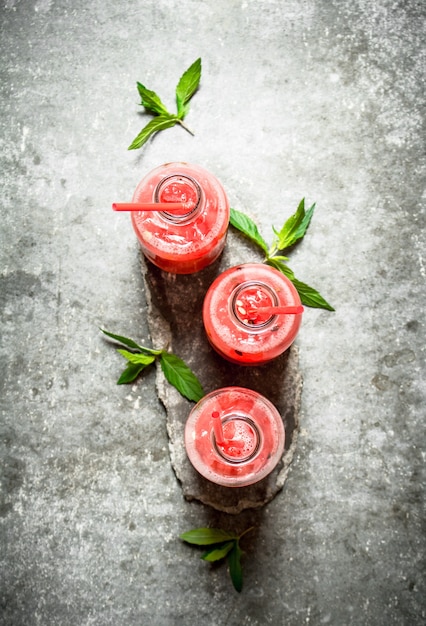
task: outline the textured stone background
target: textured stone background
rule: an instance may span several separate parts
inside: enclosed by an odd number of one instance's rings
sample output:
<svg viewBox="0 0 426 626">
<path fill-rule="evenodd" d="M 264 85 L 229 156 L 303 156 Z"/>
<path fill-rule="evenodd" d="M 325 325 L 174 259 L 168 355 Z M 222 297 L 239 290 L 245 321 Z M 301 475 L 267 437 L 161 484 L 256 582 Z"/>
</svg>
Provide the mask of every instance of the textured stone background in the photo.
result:
<svg viewBox="0 0 426 626">
<path fill-rule="evenodd" d="M 425 623 L 424 524 L 425 363 L 424 359 L 425 251 L 424 216 L 424 122 L 425 8 L 420 0 L 376 0 L 182 0 L 92 0 L 2 0 L 0 30 L 2 64 L 0 88 L 1 164 L 1 384 L 0 625 L 84 626 L 175 625 L 244 626 L 321 624 L 418 626 Z M 335 313 L 307 310 L 297 343 L 304 382 L 298 447 L 284 488 L 265 508 L 230 516 L 184 498 L 170 462 L 165 412 L 157 394 L 154 368 L 130 387 L 114 385 L 125 362 L 99 333 L 100 326 L 148 343 L 147 305 L 136 242 L 128 217 L 111 212 L 111 202 L 130 199 L 137 182 L 148 170 L 171 159 L 196 162 L 215 173 L 228 192 L 232 206 L 251 214 L 268 240 L 303 197 L 318 204 L 307 238 L 290 256 L 297 277 L 313 285 L 337 308 Z M 159 92 L 170 107 L 179 75 L 200 55 L 203 61 L 202 87 L 193 100 L 187 122 L 197 132 L 194 138 L 178 127 L 164 131 L 142 151 L 128 152 L 126 148 L 148 119 L 139 108 L 136 80 Z M 204 524 L 241 531 L 254 524 L 255 530 L 244 538 L 244 587 L 240 595 L 232 588 L 225 565 L 211 566 L 199 559 L 199 551 L 180 542 L 179 533 Z"/>
</svg>

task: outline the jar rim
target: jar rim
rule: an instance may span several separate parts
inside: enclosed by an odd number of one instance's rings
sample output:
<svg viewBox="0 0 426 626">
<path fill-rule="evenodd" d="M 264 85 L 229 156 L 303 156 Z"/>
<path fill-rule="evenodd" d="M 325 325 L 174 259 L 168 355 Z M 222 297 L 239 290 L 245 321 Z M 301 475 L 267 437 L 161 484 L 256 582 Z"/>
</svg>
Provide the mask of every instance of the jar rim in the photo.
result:
<svg viewBox="0 0 426 626">
<path fill-rule="evenodd" d="M 166 211 L 157 212 L 160 217 L 166 221 L 177 226 L 187 224 L 191 221 L 200 213 L 203 197 L 203 192 L 202 188 L 196 179 L 186 173 L 174 172 L 173 173 L 161 179 L 157 184 L 153 192 L 154 202 L 162 202 L 161 194 L 165 186 L 169 184 L 172 179 L 175 179 L 183 181 L 189 181 L 196 195 L 196 201 L 194 206 L 187 212 L 182 214 L 170 213 Z"/>
<path fill-rule="evenodd" d="M 253 431 L 255 443 L 252 450 L 246 455 L 239 458 L 234 455 L 228 454 L 224 448 L 218 443 L 213 429 L 211 430 L 212 446 L 220 458 L 227 463 L 231 465 L 240 465 L 251 462 L 259 452 L 262 442 L 262 436 L 261 432 L 254 421 L 248 416 L 242 413 L 236 413 L 234 412 L 224 416 L 222 420 L 222 427 L 226 427 L 226 425 L 232 422 L 242 422 L 246 425 Z"/>
<path fill-rule="evenodd" d="M 266 283 L 260 280 L 250 280 L 242 282 L 236 286 L 231 293 L 228 301 L 231 319 L 246 331 L 255 332 L 259 332 L 267 328 L 275 322 L 277 317 L 274 313 L 270 317 L 263 321 L 258 323 L 251 321 L 249 316 L 244 319 L 243 314 L 248 313 L 244 309 L 242 311 L 238 301 L 240 300 L 242 292 L 248 289 L 257 287 L 267 292 L 267 293 L 272 303 L 268 306 L 279 306 L 279 299 L 275 289 Z"/>
</svg>

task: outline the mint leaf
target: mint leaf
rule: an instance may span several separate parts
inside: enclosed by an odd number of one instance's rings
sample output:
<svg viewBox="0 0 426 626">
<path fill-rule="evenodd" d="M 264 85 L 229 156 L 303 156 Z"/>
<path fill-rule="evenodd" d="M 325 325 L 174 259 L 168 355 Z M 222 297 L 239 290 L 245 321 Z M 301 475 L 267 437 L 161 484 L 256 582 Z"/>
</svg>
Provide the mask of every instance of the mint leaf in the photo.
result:
<svg viewBox="0 0 426 626">
<path fill-rule="evenodd" d="M 113 339 L 129 347 L 139 350 L 141 349 L 141 346 L 140 346 L 131 339 L 128 338 L 120 335 L 114 334 L 103 329 L 100 329 L 104 334 Z"/>
<path fill-rule="evenodd" d="M 129 362 L 126 368 L 122 373 L 117 382 L 117 384 L 127 384 L 133 382 L 144 368 L 146 367 L 146 365 L 140 364 L 134 364 Z"/>
<path fill-rule="evenodd" d="M 231 540 L 237 537 L 223 530 L 215 528 L 206 528 L 202 527 L 184 533 L 180 535 L 181 539 L 188 543 L 204 546 Z"/>
<path fill-rule="evenodd" d="M 280 257 L 273 256 L 267 259 L 267 264 L 273 266 L 284 274 L 293 284 L 298 292 L 303 305 L 313 308 L 322 308 L 331 311 L 335 310 L 319 293 L 318 291 L 306 284 L 296 279 L 294 273 L 286 264 L 279 260 Z"/>
<path fill-rule="evenodd" d="M 137 83 L 137 88 L 139 93 L 141 97 L 141 104 L 148 110 L 158 115 L 164 115 L 169 116 L 170 114 L 158 95 L 154 91 L 148 90 L 145 86 L 138 82 Z"/>
<path fill-rule="evenodd" d="M 213 562 L 220 560 L 226 556 L 234 546 L 235 540 L 225 543 L 204 553 L 201 557 L 204 561 Z"/>
<path fill-rule="evenodd" d="M 160 358 L 160 362 L 162 370 L 167 380 L 185 397 L 190 400 L 197 402 L 205 395 L 201 384 L 196 376 L 184 362 L 184 361 L 175 355 L 162 350 Z"/>
<path fill-rule="evenodd" d="M 267 260 L 267 264 L 272 266 L 281 272 L 291 280 L 295 279 L 294 278 L 294 272 L 283 262 L 279 259 L 286 257 L 278 257 L 272 256 L 274 257 L 269 257 Z"/>
<path fill-rule="evenodd" d="M 314 203 L 306 212 L 299 226 L 296 230 L 294 237 L 294 242 L 301 238 L 303 238 L 311 221 L 316 204 Z M 302 202 L 304 203 L 304 199 Z"/>
<path fill-rule="evenodd" d="M 303 237 L 308 227 L 314 211 L 315 204 L 311 206 L 309 210 L 305 213 L 305 202 L 303 198 L 296 211 L 285 223 L 279 232 L 274 229 L 277 239 L 272 248 L 279 250 L 283 250 L 291 246 Z"/>
<path fill-rule="evenodd" d="M 139 345 L 131 339 L 120 335 L 114 334 L 103 329 L 100 329 L 104 334 L 113 339 L 129 347 L 147 354 L 157 355 L 161 354 L 162 350 L 156 350 L 144 347 Z"/>
<path fill-rule="evenodd" d="M 243 213 L 235 209 L 231 208 L 230 211 L 230 222 L 232 225 L 260 247 L 266 253 L 268 253 L 268 246 L 260 234 L 256 225 L 253 220 Z"/>
<path fill-rule="evenodd" d="M 201 58 L 198 58 L 184 73 L 181 77 L 176 88 L 176 98 L 178 119 L 183 119 L 188 112 L 189 108 L 188 102 L 194 94 L 199 85 L 201 77 Z"/>
<path fill-rule="evenodd" d="M 116 350 L 130 362 L 130 363 L 138 365 L 142 365 L 146 366 L 150 364 L 157 358 L 153 355 L 149 355 L 138 353 L 133 353 L 123 349 Z"/>
<path fill-rule="evenodd" d="M 241 592 L 242 588 L 243 581 L 241 561 L 241 557 L 243 553 L 241 549 L 237 540 L 234 544 L 233 549 L 229 553 L 227 559 L 228 559 L 229 571 L 232 582 L 237 592 Z"/>
<path fill-rule="evenodd" d="M 173 126 L 177 123 L 177 119 L 175 116 L 165 115 L 158 115 L 146 125 L 133 141 L 128 148 L 128 150 L 139 149 L 150 137 L 150 136 L 159 131 Z"/>
<path fill-rule="evenodd" d="M 320 308 L 332 311 L 336 310 L 320 295 L 318 291 L 306 284 L 292 277 L 292 282 L 296 288 L 300 296 L 301 302 L 306 306 L 314 308 Z"/>
</svg>

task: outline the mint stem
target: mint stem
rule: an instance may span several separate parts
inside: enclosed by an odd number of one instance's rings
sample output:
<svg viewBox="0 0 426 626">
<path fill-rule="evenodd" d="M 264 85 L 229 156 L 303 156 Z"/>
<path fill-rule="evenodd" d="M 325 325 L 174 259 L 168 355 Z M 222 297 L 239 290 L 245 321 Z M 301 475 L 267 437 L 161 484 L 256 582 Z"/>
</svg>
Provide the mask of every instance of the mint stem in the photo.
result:
<svg viewBox="0 0 426 626">
<path fill-rule="evenodd" d="M 240 540 L 244 535 L 253 530 L 254 530 L 254 526 L 252 526 L 250 527 L 244 531 L 239 535 L 238 540 Z"/>
<path fill-rule="evenodd" d="M 189 133 L 193 136 L 195 136 L 195 133 L 180 119 L 175 120 Z"/>
</svg>

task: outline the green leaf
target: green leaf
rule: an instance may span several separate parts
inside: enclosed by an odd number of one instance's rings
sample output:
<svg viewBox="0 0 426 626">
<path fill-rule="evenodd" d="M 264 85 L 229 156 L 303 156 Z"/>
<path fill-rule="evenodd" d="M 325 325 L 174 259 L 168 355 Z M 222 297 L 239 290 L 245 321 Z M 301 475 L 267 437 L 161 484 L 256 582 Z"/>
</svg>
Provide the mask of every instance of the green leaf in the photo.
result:
<svg viewBox="0 0 426 626">
<path fill-rule="evenodd" d="M 269 257 L 267 260 L 267 264 L 270 265 L 275 268 L 281 272 L 291 280 L 295 279 L 294 278 L 294 272 L 283 262 L 279 260 L 279 257 Z"/>
<path fill-rule="evenodd" d="M 303 198 L 296 211 L 285 223 L 279 232 L 274 230 L 278 240 L 274 243 L 274 247 L 279 250 L 283 250 L 291 246 L 304 236 L 312 217 L 315 206 L 315 204 L 311 206 L 309 210 L 305 214 L 305 202 Z"/>
<path fill-rule="evenodd" d="M 133 141 L 128 148 L 128 150 L 139 149 L 148 140 L 150 136 L 157 132 L 173 126 L 177 123 L 177 118 L 174 116 L 159 115 L 149 122 L 142 130 Z"/>
<path fill-rule="evenodd" d="M 304 283 L 294 278 L 291 279 L 299 294 L 303 305 L 315 308 L 320 308 L 332 311 L 336 310 L 319 294 L 318 291 Z"/>
<path fill-rule="evenodd" d="M 306 284 L 296 279 L 293 271 L 284 263 L 280 261 L 275 256 L 267 258 L 267 264 L 273 266 L 284 274 L 294 285 L 299 294 L 302 304 L 309 307 L 326 309 L 332 311 L 336 310 L 319 294 L 318 291 Z"/>
<path fill-rule="evenodd" d="M 260 234 L 258 230 L 257 226 L 252 219 L 243 213 L 232 208 L 230 210 L 230 222 L 232 225 L 260 247 L 267 255 L 268 251 L 268 246 Z"/>
<path fill-rule="evenodd" d="M 137 83 L 137 88 L 141 98 L 141 104 L 148 110 L 158 115 L 164 115 L 168 116 L 170 115 L 168 111 L 158 95 L 154 91 L 148 90 L 145 86 L 138 82 Z"/>
<path fill-rule="evenodd" d="M 164 374 L 167 380 L 185 397 L 190 400 L 197 402 L 205 395 L 203 389 L 199 380 L 182 359 L 171 353 L 164 351 L 161 352 L 160 363 Z"/>
<path fill-rule="evenodd" d="M 237 540 L 234 544 L 233 549 L 229 552 L 228 557 L 229 570 L 231 579 L 233 584 L 236 591 L 241 592 L 243 582 L 241 562 L 241 557 L 243 553 L 239 546 L 239 542 Z"/>
<path fill-rule="evenodd" d="M 137 353 L 136 354 L 123 349 L 117 349 L 117 351 L 131 363 L 136 364 L 142 365 L 146 366 L 150 364 L 155 360 L 156 356 Z"/>
<path fill-rule="evenodd" d="M 201 58 L 198 58 L 184 73 L 181 77 L 176 88 L 176 98 L 178 118 L 183 119 L 188 112 L 189 108 L 188 104 L 187 104 L 197 89 L 198 88 L 201 76 Z"/>
<path fill-rule="evenodd" d="M 230 551 L 233 547 L 236 541 L 235 539 L 234 541 L 230 541 L 223 544 L 204 553 L 201 557 L 204 561 L 213 562 L 220 560 L 226 556 Z"/>
<path fill-rule="evenodd" d="M 162 350 L 156 350 L 144 347 L 139 345 L 131 339 L 120 335 L 114 334 L 103 329 L 100 329 L 104 334 L 113 339 L 129 347 L 147 354 L 157 355 L 161 354 Z"/>
<path fill-rule="evenodd" d="M 122 373 L 120 377 L 117 382 L 117 384 L 127 384 L 133 382 L 137 377 L 142 370 L 147 366 L 143 364 L 134 364 L 129 362 L 126 368 Z"/>
<path fill-rule="evenodd" d="M 303 238 L 311 221 L 316 204 L 314 203 L 306 212 L 301 223 L 300 224 L 295 233 L 295 237 L 294 241 L 297 241 L 298 239 Z"/>
<path fill-rule="evenodd" d="M 184 533 L 179 536 L 184 541 L 188 543 L 202 546 L 215 544 L 226 541 L 229 541 L 237 538 L 237 537 L 223 530 L 215 528 L 208 528 L 202 527 Z"/>
</svg>

